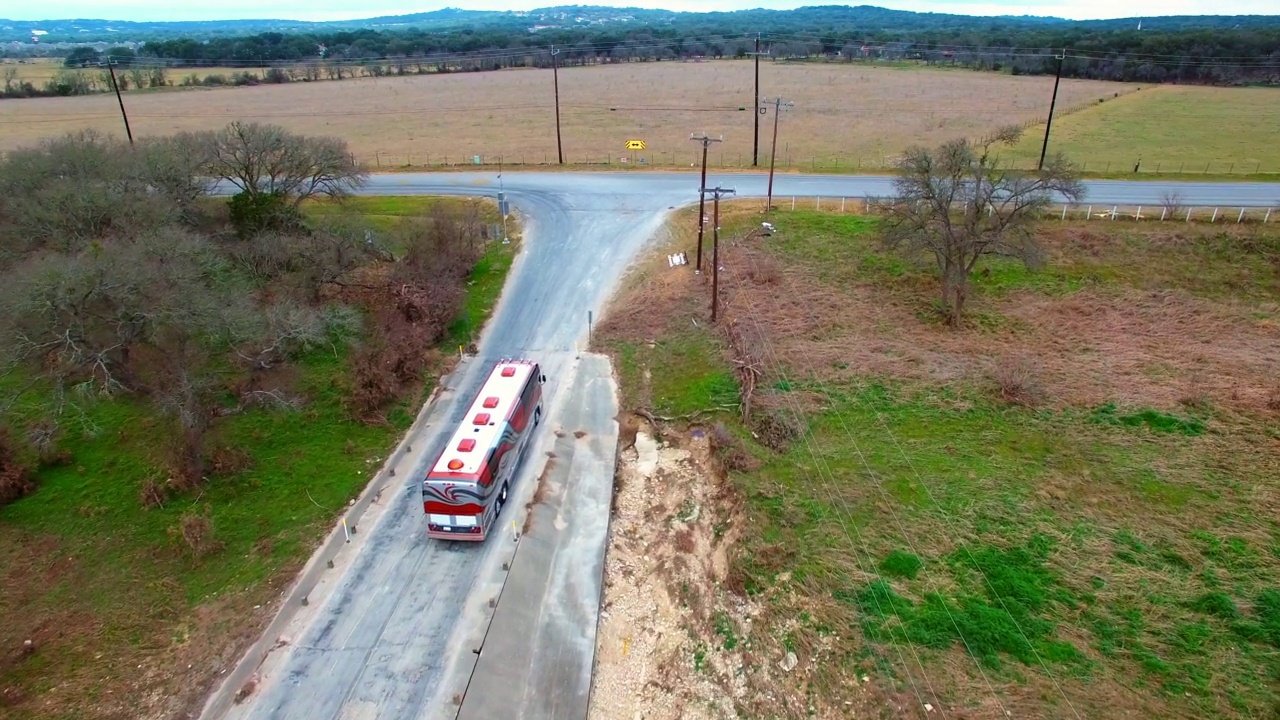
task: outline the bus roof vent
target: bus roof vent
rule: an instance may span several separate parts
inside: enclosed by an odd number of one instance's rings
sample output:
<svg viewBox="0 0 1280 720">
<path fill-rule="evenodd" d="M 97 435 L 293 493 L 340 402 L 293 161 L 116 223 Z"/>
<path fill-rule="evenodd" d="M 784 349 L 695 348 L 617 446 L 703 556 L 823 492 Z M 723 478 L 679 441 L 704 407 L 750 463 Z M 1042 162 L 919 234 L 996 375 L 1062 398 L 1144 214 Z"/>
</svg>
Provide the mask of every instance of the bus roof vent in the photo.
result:
<svg viewBox="0 0 1280 720">
<path fill-rule="evenodd" d="M 473 438 L 467 438 L 460 441 L 457 449 L 461 452 L 469 452 L 474 449 L 476 442 Z"/>
<path fill-rule="evenodd" d="M 501 373 L 502 377 L 513 377 L 515 373 L 515 367 L 508 365 L 503 368 Z"/>
<path fill-rule="evenodd" d="M 490 396 L 485 399 L 483 403 L 483 407 L 490 409 L 496 408 L 499 402 L 499 398 L 495 396 Z"/>
<path fill-rule="evenodd" d="M 473 419 L 473 425 L 484 425 L 488 424 L 490 417 L 489 413 L 478 413 Z"/>
</svg>

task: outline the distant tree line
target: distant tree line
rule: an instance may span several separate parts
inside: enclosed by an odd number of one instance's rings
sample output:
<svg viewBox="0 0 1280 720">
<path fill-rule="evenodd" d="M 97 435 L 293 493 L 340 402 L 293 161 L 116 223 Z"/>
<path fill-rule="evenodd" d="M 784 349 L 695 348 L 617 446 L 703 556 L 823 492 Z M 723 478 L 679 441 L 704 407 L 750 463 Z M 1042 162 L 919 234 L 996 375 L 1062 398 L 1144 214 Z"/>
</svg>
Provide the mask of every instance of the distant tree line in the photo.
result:
<svg viewBox="0 0 1280 720">
<path fill-rule="evenodd" d="M 123 89 L 175 84 L 163 71 L 184 70 L 180 85 L 239 85 L 344 79 L 349 77 L 483 71 L 515 67 L 551 67 L 553 46 L 561 66 L 613 63 L 749 57 L 759 34 L 762 49 L 774 61 L 815 61 L 857 63 L 910 62 L 1030 75 L 1053 74 L 1065 49 L 1062 70 L 1064 77 L 1149 83 L 1242 84 L 1280 85 L 1280 19 L 1264 17 L 1152 18 L 1144 30 L 1127 21 L 1077 22 L 916 14 L 872 8 L 813 7 L 789 11 L 751 11 L 711 14 L 684 14 L 638 11 L 635 23 L 600 21 L 575 27 L 571 22 L 531 31 L 532 18 L 503 13 L 479 17 L 469 29 L 344 29 L 328 32 L 280 32 L 150 41 L 139 47 L 75 47 L 63 60 L 68 70 L 39 85 L 18 79 L 15 69 L 6 70 L 2 98 L 81 94 L 111 90 L 106 71 L 84 78 L 82 70 L 113 60 Z M 198 73 L 201 68 L 232 67 L 231 73 Z"/>
</svg>

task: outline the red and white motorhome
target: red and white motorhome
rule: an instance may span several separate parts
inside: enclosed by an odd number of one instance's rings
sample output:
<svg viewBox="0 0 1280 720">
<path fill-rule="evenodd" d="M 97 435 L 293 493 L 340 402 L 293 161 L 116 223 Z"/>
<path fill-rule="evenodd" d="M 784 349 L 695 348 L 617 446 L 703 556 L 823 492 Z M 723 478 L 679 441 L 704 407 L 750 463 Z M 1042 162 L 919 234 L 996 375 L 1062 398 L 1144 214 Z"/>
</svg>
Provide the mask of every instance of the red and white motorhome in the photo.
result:
<svg viewBox="0 0 1280 720">
<path fill-rule="evenodd" d="M 428 537 L 481 542 L 485 539 L 507 500 L 516 469 L 542 416 L 542 384 L 545 380 L 536 361 L 505 358 L 496 364 L 424 480 L 422 489 Z"/>
</svg>

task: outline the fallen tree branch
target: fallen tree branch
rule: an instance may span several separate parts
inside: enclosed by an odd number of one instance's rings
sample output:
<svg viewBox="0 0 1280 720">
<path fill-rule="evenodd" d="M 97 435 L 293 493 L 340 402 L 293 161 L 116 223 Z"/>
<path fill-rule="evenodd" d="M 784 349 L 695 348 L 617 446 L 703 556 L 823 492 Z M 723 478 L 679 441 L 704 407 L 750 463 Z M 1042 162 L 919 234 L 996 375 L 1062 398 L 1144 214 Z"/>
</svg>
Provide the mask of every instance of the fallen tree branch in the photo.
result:
<svg viewBox="0 0 1280 720">
<path fill-rule="evenodd" d="M 689 413 L 673 416 L 664 416 L 656 415 L 645 409 L 637 409 L 632 411 L 648 420 L 651 424 L 655 424 L 659 421 L 665 422 L 690 421 L 694 420 L 701 416 L 710 415 L 720 412 L 729 412 L 736 411 L 738 408 L 732 405 L 720 405 L 710 408 L 697 410 Z"/>
</svg>

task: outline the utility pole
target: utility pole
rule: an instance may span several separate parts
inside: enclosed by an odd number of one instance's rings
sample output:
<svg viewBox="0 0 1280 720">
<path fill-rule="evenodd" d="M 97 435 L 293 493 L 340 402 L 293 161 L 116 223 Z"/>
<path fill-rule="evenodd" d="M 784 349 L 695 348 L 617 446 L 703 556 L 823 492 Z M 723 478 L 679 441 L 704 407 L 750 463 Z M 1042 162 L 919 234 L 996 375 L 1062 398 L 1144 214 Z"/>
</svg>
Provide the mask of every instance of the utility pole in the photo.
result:
<svg viewBox="0 0 1280 720">
<path fill-rule="evenodd" d="M 553 47 L 550 52 L 553 64 L 553 76 L 555 92 L 555 104 L 556 126 L 558 157 L 559 164 L 564 165 L 561 137 L 561 131 L 560 114 L 558 90 L 558 64 L 556 57 L 560 52 L 557 48 Z"/>
<path fill-rule="evenodd" d="M 499 209 L 502 217 L 503 227 L 503 244 L 509 244 L 509 240 L 507 220 L 508 209 L 502 175 L 503 162 L 500 155 L 498 178 L 500 187 L 499 194 Z"/>
<path fill-rule="evenodd" d="M 723 138 L 711 138 L 705 132 L 690 135 L 690 139 L 701 142 L 703 147 L 700 192 L 698 239 L 695 274 L 700 274 L 702 257 L 703 240 L 705 221 L 705 193 L 707 192 L 706 183 L 707 156 L 709 145 L 714 142 L 722 142 Z"/>
<path fill-rule="evenodd" d="M 100 62 L 99 65 L 105 64 L 108 68 L 113 88 L 117 98 L 129 142 L 132 146 L 134 141 L 131 132 L 130 126 L 114 72 L 113 65 L 117 62 L 108 58 L 105 63 Z"/>
<path fill-rule="evenodd" d="M 772 210 L 772 192 L 776 154 L 776 149 L 779 117 L 783 108 L 795 107 L 793 102 L 783 102 L 780 96 L 773 101 L 775 113 L 768 185 L 766 212 Z M 763 101 L 762 110 L 768 107 L 768 101 Z"/>
<path fill-rule="evenodd" d="M 1042 146 L 1042 150 L 1037 169 L 1042 170 L 1047 148 L 1056 99 L 1065 55 L 1065 48 L 1060 55 L 1055 56 L 1057 60 L 1057 64 L 1054 87 L 1052 95 L 1049 113 L 1046 123 L 1046 130 Z"/>
<path fill-rule="evenodd" d="M 720 227 L 719 222 L 719 201 L 722 194 L 734 193 L 733 189 L 718 187 L 703 191 L 714 193 L 713 246 L 713 273 L 711 315 L 711 322 L 715 324 L 718 314 L 718 240 Z"/>
<path fill-rule="evenodd" d="M 754 136 L 752 166 L 757 168 L 758 164 L 759 140 L 759 121 L 760 115 L 764 113 L 760 107 L 759 70 L 760 48 L 760 33 L 757 33 L 755 40 L 755 52 L 753 53 L 755 65 L 755 104 L 757 109 L 754 120 Z"/>
</svg>

